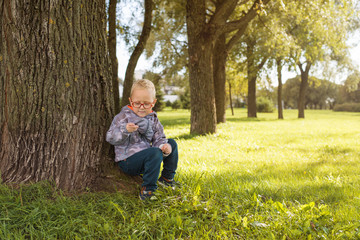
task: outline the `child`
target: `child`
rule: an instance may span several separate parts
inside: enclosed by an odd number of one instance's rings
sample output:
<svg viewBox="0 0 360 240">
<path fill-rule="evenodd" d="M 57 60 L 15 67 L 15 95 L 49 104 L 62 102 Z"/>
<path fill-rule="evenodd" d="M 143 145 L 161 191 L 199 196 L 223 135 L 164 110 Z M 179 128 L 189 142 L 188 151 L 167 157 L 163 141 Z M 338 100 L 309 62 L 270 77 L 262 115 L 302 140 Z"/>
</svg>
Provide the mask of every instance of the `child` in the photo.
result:
<svg viewBox="0 0 360 240">
<path fill-rule="evenodd" d="M 143 180 L 142 189 L 140 193 L 140 199 L 144 200 L 151 197 L 157 188 L 157 180 L 160 184 L 173 187 L 175 183 L 173 179 L 177 168 L 178 156 L 177 143 L 172 139 L 166 139 L 163 128 L 156 114 L 152 109 L 156 103 L 155 92 L 155 86 L 151 81 L 144 79 L 135 82 L 132 87 L 129 100 L 130 104 L 122 108 L 119 114 L 115 116 L 106 136 L 106 141 L 115 146 L 116 161 L 121 169 L 127 174 L 132 175 L 136 175 L 143 174 Z M 163 169 L 159 180 L 160 167 L 163 161 Z"/>
</svg>

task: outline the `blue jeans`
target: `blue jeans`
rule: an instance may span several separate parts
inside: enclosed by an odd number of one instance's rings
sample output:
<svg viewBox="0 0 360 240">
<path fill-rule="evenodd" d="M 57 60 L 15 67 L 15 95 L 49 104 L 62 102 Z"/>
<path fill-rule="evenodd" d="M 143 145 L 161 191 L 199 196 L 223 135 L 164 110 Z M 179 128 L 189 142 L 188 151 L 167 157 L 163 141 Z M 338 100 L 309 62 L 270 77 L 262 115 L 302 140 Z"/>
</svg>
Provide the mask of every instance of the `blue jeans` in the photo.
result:
<svg viewBox="0 0 360 240">
<path fill-rule="evenodd" d="M 138 175 L 143 174 L 143 182 L 142 186 L 146 188 L 147 191 L 155 191 L 157 188 L 157 181 L 159 177 L 160 169 L 162 161 L 163 163 L 163 168 L 161 176 L 167 179 L 173 179 L 177 168 L 178 158 L 178 150 L 176 141 L 172 139 L 168 139 L 168 143 L 172 146 L 172 151 L 169 156 L 163 158 L 163 154 L 160 148 L 154 147 L 149 148 L 136 153 L 125 160 L 118 163 L 119 167 L 127 174 L 132 175 Z"/>
</svg>

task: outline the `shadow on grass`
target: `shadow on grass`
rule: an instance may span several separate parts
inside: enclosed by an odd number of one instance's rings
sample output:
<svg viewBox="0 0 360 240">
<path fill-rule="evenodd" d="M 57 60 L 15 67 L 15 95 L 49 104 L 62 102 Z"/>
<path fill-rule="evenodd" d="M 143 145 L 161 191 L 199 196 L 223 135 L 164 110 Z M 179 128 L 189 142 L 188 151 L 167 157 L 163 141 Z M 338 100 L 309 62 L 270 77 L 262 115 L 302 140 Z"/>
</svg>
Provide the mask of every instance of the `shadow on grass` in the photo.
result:
<svg viewBox="0 0 360 240">
<path fill-rule="evenodd" d="M 185 140 L 189 140 L 199 136 L 200 135 L 192 134 L 188 133 L 190 134 L 183 134 L 173 137 L 175 139 Z"/>
<path fill-rule="evenodd" d="M 262 118 L 256 117 L 258 118 L 239 117 L 240 118 L 234 117 L 230 117 L 232 118 L 227 118 L 226 121 L 231 122 L 265 122 L 280 121 L 285 120 L 283 119 L 273 118 Z M 286 120 L 299 120 L 296 118 L 287 118 L 289 119 L 285 119 Z"/>
<path fill-rule="evenodd" d="M 188 117 L 179 117 L 181 118 L 171 117 L 173 118 L 169 118 L 161 119 L 161 122 L 163 126 L 173 127 L 177 126 L 190 124 L 190 118 Z"/>
</svg>

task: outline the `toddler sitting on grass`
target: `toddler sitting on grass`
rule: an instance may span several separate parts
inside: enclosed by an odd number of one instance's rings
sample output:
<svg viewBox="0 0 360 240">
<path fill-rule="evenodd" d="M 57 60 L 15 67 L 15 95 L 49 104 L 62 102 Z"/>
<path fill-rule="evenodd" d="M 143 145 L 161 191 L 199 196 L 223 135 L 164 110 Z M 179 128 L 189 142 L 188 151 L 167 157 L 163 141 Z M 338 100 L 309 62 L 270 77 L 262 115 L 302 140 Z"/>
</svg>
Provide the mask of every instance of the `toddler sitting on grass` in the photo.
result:
<svg viewBox="0 0 360 240">
<path fill-rule="evenodd" d="M 140 199 L 144 200 L 153 196 L 153 192 L 157 189 L 157 182 L 167 186 L 175 186 L 174 176 L 176 172 L 178 161 L 178 154 L 177 143 L 172 139 L 166 139 L 163 127 L 158 118 L 156 113 L 152 109 L 156 102 L 155 86 L 150 80 L 143 79 L 135 82 L 131 89 L 131 94 L 129 100 L 130 104 L 122 108 L 119 114 L 115 116 L 109 129 L 106 136 L 106 141 L 115 146 L 115 160 L 124 173 L 131 175 L 138 175 L 142 174 L 143 181 L 140 195 Z M 159 178 L 161 164 L 163 161 L 163 169 Z"/>
</svg>

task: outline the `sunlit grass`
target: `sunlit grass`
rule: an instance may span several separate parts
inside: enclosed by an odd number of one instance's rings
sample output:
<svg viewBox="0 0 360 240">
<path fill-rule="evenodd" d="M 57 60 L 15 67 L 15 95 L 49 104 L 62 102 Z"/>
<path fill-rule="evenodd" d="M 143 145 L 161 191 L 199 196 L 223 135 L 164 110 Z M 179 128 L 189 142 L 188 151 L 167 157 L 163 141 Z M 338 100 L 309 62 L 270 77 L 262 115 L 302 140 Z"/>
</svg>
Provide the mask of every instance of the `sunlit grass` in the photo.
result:
<svg viewBox="0 0 360 240">
<path fill-rule="evenodd" d="M 236 109 L 234 117 L 228 111 L 226 123 L 219 124 L 216 134 L 204 136 L 193 136 L 189 135 L 190 123 L 190 112 L 186 110 L 171 111 L 167 110 L 158 114 L 165 128 L 166 135 L 177 140 L 179 147 L 180 160 L 177 178 L 183 185 L 174 191 L 167 189 L 158 191 L 157 199 L 146 203 L 141 202 L 136 195 L 122 194 L 90 193 L 75 197 L 65 197 L 50 184 L 43 183 L 15 190 L 0 185 L 0 239 L 130 239 L 321 239 L 359 239 L 360 215 L 360 114 L 328 111 L 305 111 L 305 119 L 297 119 L 297 110 L 286 110 L 284 114 L 285 120 L 277 120 L 277 113 L 258 114 L 258 119 L 247 119 L 245 109 Z"/>
</svg>

